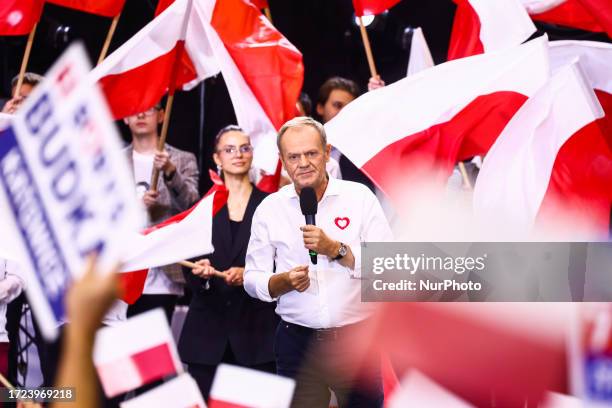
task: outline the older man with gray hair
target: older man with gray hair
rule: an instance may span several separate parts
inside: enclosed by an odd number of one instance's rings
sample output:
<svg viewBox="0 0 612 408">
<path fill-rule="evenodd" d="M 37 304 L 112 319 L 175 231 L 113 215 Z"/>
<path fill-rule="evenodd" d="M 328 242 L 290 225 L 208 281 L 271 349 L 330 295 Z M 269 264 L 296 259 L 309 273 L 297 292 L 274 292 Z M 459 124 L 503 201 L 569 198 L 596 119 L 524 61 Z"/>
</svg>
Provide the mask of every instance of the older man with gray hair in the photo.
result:
<svg viewBox="0 0 612 408">
<path fill-rule="evenodd" d="M 278 301 L 276 312 L 282 319 L 277 330 L 275 345 L 278 374 L 297 379 L 297 384 L 293 403 L 295 407 L 328 407 L 331 389 L 336 393 L 340 406 L 360 406 L 375 407 L 382 406 L 383 398 L 379 367 L 370 367 L 366 373 L 359 373 L 359 378 L 367 378 L 366 383 L 356 383 L 352 375 L 341 376 L 331 370 L 351 360 L 350 350 L 329 352 L 336 341 L 345 337 L 366 320 L 370 313 L 370 307 L 360 301 L 361 243 L 368 241 L 388 241 L 392 239 L 390 228 L 376 197 L 369 189 L 361 184 L 329 177 L 324 167 L 330 158 L 330 149 L 323 126 L 312 118 L 298 117 L 284 124 L 279 132 L 277 142 L 282 162 L 292 182 L 264 200 L 254 214 L 244 276 L 244 286 L 249 295 L 265 301 Z M 300 209 L 300 195 L 307 186 L 314 190 L 318 206 L 315 225 L 306 225 Z M 316 251 L 317 263 L 312 265 L 309 251 Z M 324 357 L 317 352 L 327 350 Z"/>
</svg>

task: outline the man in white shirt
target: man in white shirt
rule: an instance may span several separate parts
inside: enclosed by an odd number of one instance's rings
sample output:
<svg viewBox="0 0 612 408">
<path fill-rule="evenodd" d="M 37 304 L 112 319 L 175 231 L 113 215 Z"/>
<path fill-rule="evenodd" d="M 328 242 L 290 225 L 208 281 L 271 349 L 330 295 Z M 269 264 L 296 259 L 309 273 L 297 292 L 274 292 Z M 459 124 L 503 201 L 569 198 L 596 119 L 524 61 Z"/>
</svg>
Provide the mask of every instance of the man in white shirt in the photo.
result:
<svg viewBox="0 0 612 408">
<path fill-rule="evenodd" d="M 244 287 L 250 295 L 265 301 L 278 301 L 276 311 L 282 318 L 275 341 L 278 374 L 297 379 L 293 407 L 328 407 L 331 388 L 336 394 L 341 406 L 382 406 L 383 398 L 379 368 L 375 368 L 366 374 L 369 387 L 362 387 L 351 378 L 331 375 L 327 369 L 347 361 L 347 356 L 335 351 L 324 359 L 312 356 L 309 350 L 331 348 L 336 340 L 341 338 L 369 316 L 370 306 L 360 302 L 361 283 L 361 242 L 392 240 L 391 232 L 380 205 L 370 190 L 361 184 L 329 177 L 325 170 L 331 147 L 327 142 L 323 126 L 311 118 L 299 117 L 286 123 L 279 132 L 278 145 L 282 162 L 293 183 L 266 198 L 259 206 L 254 214 L 244 276 Z M 304 218 L 300 210 L 299 195 L 304 187 L 313 187 L 318 200 L 317 225 L 305 225 Z M 317 253 L 317 265 L 310 264 L 309 249 Z M 318 361 L 326 364 L 310 364 L 306 361 Z"/>
<path fill-rule="evenodd" d="M 144 112 L 125 118 L 124 122 L 129 126 L 132 136 L 132 144 L 125 149 L 127 158 L 132 166 L 137 193 L 142 200 L 147 210 L 149 225 L 157 224 L 174 215 L 187 209 L 199 199 L 198 185 L 199 173 L 195 154 L 177 149 L 167 144 L 162 152 L 158 150 L 159 137 L 158 126 L 163 121 L 164 111 L 159 104 Z M 127 314 L 131 316 L 159 307 L 163 307 L 169 322 L 179 296 L 183 294 L 184 280 L 181 267 L 175 264 L 151 269 L 148 273 L 142 297 L 134 304 L 129 307 Z M 154 168 L 161 172 L 155 192 L 150 188 L 151 176 Z"/>
</svg>

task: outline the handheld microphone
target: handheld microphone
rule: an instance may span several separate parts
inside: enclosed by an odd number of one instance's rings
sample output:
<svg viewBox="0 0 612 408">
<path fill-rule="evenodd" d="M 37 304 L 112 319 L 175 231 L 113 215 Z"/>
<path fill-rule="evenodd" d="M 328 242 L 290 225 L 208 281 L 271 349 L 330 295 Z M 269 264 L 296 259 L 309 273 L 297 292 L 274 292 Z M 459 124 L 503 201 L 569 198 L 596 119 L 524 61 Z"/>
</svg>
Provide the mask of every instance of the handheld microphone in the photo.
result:
<svg viewBox="0 0 612 408">
<path fill-rule="evenodd" d="M 305 216 L 305 221 L 307 225 L 316 225 L 315 218 L 317 211 L 318 204 L 315 192 L 312 187 L 306 187 L 301 190 L 300 197 L 300 206 L 302 214 Z M 317 254 L 314 250 L 309 250 L 310 259 L 312 264 L 317 265 Z"/>
</svg>

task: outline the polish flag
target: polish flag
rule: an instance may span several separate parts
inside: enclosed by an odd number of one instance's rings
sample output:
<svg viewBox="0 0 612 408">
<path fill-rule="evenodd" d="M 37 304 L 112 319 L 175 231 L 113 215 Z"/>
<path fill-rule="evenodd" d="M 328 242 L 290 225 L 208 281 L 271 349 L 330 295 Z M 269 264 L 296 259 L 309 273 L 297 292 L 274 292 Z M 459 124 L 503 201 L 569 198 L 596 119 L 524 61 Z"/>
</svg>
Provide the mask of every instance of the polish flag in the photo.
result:
<svg viewBox="0 0 612 408">
<path fill-rule="evenodd" d="M 604 137 L 597 122 L 604 114 L 591 87 L 580 71 L 578 63 L 574 62 L 557 72 L 547 84 L 525 103 L 508 124 L 486 156 L 475 185 L 473 200 L 475 214 L 500 226 L 513 233 L 525 234 L 531 232 L 537 217 L 542 215 L 542 204 L 547 200 L 553 205 L 581 202 L 581 217 L 601 224 L 599 230 L 605 230 L 607 236 L 610 207 L 612 200 L 612 153 L 609 146 L 599 143 Z M 574 218 L 574 226 L 578 229 L 583 223 Z M 607 170 L 608 179 L 598 173 Z"/>
<path fill-rule="evenodd" d="M 118 119 L 144 111 L 155 105 L 170 88 L 189 90 L 196 86 L 201 80 L 217 74 L 219 70 L 208 41 L 201 14 L 191 0 L 178 0 L 113 53 L 92 71 L 93 80 L 98 81 L 107 99 L 114 117 Z"/>
<path fill-rule="evenodd" d="M 277 165 L 276 130 L 295 115 L 295 107 L 303 81 L 302 55 L 265 17 L 249 0 L 178 0 L 110 56 L 92 72 L 99 79 L 116 119 L 143 111 L 157 103 L 171 85 L 174 62 L 179 49 L 185 45 L 175 82 L 177 88 L 190 89 L 203 79 L 221 72 L 229 91 L 239 125 L 249 134 L 256 150 L 253 166 L 274 174 Z M 151 77 L 159 80 L 151 84 Z"/>
<path fill-rule="evenodd" d="M 120 276 L 123 288 L 122 300 L 129 304 L 133 304 L 141 296 L 149 268 L 157 267 L 172 264 L 187 259 L 211 253 L 215 250 L 212 244 L 212 219 L 221 208 L 226 204 L 229 193 L 222 181 L 215 173 L 210 171 L 214 185 L 201 200 L 189 209 L 143 231 L 143 235 L 135 234 L 127 251 L 128 254 L 122 265 L 123 272 Z"/>
<path fill-rule="evenodd" d="M 407 68 L 407 76 L 410 76 L 424 70 L 432 67 L 435 65 L 429 48 L 424 36 L 422 29 L 419 27 L 413 30 L 412 36 L 408 67 Z"/>
<path fill-rule="evenodd" d="M 261 408 L 266 407 L 289 408 L 292 400 L 296 381 L 292 379 L 246 368 L 224 364 L 219 364 L 213 381 L 208 404 L 209 408 Z"/>
<path fill-rule="evenodd" d="M 160 308 L 135 316 L 113 327 L 105 327 L 97 331 L 93 354 L 93 360 L 105 395 L 110 398 L 137 388 L 170 375 L 181 373 L 183 370 L 170 329 L 164 313 Z"/>
<path fill-rule="evenodd" d="M 353 0 L 353 4 L 356 16 L 360 17 L 370 15 L 376 15 L 381 13 L 397 4 L 401 0 Z"/>
<path fill-rule="evenodd" d="M 141 408 L 162 407 L 185 408 L 207 408 L 196 381 L 187 373 L 184 373 L 171 380 L 166 382 L 143 394 L 124 402 L 120 403 L 120 408 Z"/>
<path fill-rule="evenodd" d="M 173 0 L 159 0 L 157 4 L 156 9 L 154 13 L 154 17 L 156 17 L 159 15 L 175 1 Z"/>
<path fill-rule="evenodd" d="M 486 153 L 508 122 L 524 102 L 549 79 L 549 71 L 547 39 L 542 37 L 506 51 L 480 55 L 441 64 L 373 92 L 366 93 L 348 105 L 331 121 L 325 125 L 329 140 L 359 168 L 394 202 L 401 205 L 408 186 L 430 181 L 443 187 L 457 161 Z"/>
<path fill-rule="evenodd" d="M 269 8 L 268 0 L 250 0 L 257 8 L 261 10 L 267 8 Z"/>
<path fill-rule="evenodd" d="M 115 17 L 122 11 L 125 1 L 126 0 L 47 0 L 49 3 L 68 8 L 79 10 L 84 12 L 107 17 Z"/>
<path fill-rule="evenodd" d="M 519 0 L 454 0 L 457 5 L 449 47 L 448 60 L 452 60 L 482 53 L 507 49 L 520 44 L 527 40 L 532 34 L 536 32 L 536 28 Z"/>
<path fill-rule="evenodd" d="M 0 4 L 0 36 L 15 36 L 28 35 L 32 30 L 35 24 L 37 24 L 40 18 L 44 4 L 44 0 L 3 0 Z"/>
<path fill-rule="evenodd" d="M 612 4 L 607 0 L 521 0 L 524 6 L 532 19 L 539 21 L 595 32 L 607 32 L 612 38 Z"/>
</svg>

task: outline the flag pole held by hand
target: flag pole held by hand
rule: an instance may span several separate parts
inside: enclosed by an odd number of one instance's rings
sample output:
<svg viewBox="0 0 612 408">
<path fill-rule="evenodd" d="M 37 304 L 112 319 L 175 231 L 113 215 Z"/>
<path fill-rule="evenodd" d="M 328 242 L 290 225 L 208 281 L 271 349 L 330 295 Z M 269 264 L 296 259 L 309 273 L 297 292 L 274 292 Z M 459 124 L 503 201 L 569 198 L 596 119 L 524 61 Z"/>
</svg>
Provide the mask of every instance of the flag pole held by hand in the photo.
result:
<svg viewBox="0 0 612 408">
<path fill-rule="evenodd" d="M 174 92 L 168 96 L 165 109 L 164 116 L 161 133 L 157 147 L 159 151 L 163 151 L 165 144 L 167 136 L 172 107 L 174 98 Z M 157 186 L 160 174 L 160 171 L 156 168 L 154 168 L 152 176 L 151 185 L 151 191 L 157 191 Z"/>
<path fill-rule="evenodd" d="M 24 78 L 30 55 L 36 30 L 38 24 L 35 24 L 29 34 L 23 58 L 18 77 L 18 81 L 15 90 L 15 97 L 18 97 L 20 94 L 20 90 L 23 83 Z"/>
<path fill-rule="evenodd" d="M 177 263 L 180 265 L 192 269 L 197 267 L 200 266 L 196 264 L 196 263 L 188 261 L 181 261 Z M 226 275 L 225 273 L 217 271 L 215 271 L 214 276 L 217 277 L 222 278 L 224 279 Z"/>
</svg>

